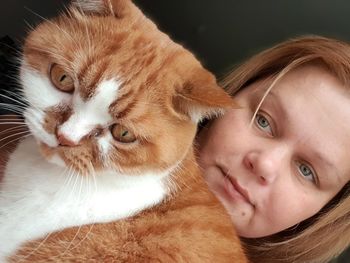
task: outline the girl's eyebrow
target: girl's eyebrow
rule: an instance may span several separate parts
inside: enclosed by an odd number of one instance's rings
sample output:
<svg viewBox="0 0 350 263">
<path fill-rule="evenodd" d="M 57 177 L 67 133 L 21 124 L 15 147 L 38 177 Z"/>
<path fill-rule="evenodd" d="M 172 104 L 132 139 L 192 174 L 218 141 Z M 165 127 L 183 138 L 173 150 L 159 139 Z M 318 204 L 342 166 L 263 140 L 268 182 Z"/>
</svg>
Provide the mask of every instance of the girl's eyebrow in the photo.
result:
<svg viewBox="0 0 350 263">
<path fill-rule="evenodd" d="M 326 165 L 328 172 L 322 171 L 322 174 L 327 174 L 327 179 L 337 183 L 337 184 L 341 182 L 341 178 L 340 173 L 338 169 L 334 164 L 334 163 L 329 160 L 321 153 L 317 151 L 313 151 L 312 155 L 313 153 L 314 158 L 318 159 L 318 161 L 325 167 Z"/>
<path fill-rule="evenodd" d="M 279 96 L 275 93 L 273 89 L 272 89 L 267 95 L 261 105 L 262 107 L 268 103 L 269 105 L 273 104 L 272 105 L 278 115 L 279 118 L 286 120 L 288 120 L 288 115 L 287 111 L 280 100 Z M 252 96 L 252 101 L 256 107 L 258 107 L 266 91 L 264 90 L 262 91 L 258 91 L 253 93 Z"/>
<path fill-rule="evenodd" d="M 266 99 L 271 101 L 274 105 L 277 110 L 278 108 L 278 113 L 282 119 L 288 119 L 288 113 L 280 99 L 278 95 L 272 90 L 271 90 L 267 96 Z"/>
</svg>

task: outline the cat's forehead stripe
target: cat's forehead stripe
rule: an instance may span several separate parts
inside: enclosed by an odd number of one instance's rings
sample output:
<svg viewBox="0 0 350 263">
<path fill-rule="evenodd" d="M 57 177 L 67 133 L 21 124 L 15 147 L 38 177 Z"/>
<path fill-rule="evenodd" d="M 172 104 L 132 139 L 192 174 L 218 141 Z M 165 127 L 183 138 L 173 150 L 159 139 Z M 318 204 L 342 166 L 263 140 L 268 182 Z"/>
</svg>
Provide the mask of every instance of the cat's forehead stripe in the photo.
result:
<svg viewBox="0 0 350 263">
<path fill-rule="evenodd" d="M 83 100 L 86 100 L 92 97 L 96 91 L 96 88 L 101 81 L 105 72 L 108 67 L 108 62 L 105 60 L 101 60 L 94 63 L 86 63 L 86 66 L 83 68 L 78 76 L 78 81 L 79 79 L 80 84 L 84 85 L 79 91 L 81 96 Z M 87 79 L 85 77 L 89 76 Z M 84 82 L 88 82 L 89 83 L 84 83 Z"/>
</svg>

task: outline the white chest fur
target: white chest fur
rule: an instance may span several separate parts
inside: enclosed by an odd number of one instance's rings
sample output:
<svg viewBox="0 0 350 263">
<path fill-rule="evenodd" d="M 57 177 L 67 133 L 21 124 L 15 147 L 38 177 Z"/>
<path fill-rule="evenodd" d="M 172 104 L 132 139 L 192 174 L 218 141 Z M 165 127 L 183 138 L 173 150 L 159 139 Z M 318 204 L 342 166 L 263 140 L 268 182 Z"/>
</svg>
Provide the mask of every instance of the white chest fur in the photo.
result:
<svg viewBox="0 0 350 263">
<path fill-rule="evenodd" d="M 0 263 L 5 256 L 14 252 L 19 245 L 25 241 L 42 237 L 48 233 L 72 226 L 100 222 L 105 222 L 130 216 L 163 200 L 167 193 L 167 188 L 164 182 L 168 174 L 146 174 L 138 176 L 129 176 L 118 174 L 112 171 L 100 173 L 96 173 L 93 177 L 84 177 L 76 175 L 71 171 L 47 162 L 38 151 L 34 138 L 28 138 L 20 143 L 20 144 L 11 156 L 5 171 L 5 175 L 0 187 Z"/>
</svg>

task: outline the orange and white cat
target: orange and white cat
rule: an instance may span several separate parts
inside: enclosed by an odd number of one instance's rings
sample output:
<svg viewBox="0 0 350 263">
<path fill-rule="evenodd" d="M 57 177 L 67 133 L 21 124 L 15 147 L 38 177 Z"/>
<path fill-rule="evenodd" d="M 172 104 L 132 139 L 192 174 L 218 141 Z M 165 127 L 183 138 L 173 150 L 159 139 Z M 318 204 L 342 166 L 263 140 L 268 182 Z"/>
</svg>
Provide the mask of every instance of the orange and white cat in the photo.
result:
<svg viewBox="0 0 350 263">
<path fill-rule="evenodd" d="M 77 0 L 72 2 L 66 13 L 42 23 L 29 34 L 24 44 L 20 79 L 22 83 L 24 100 L 28 104 L 24 112 L 24 119 L 33 136 L 22 140 L 9 159 L 0 188 L 0 261 L 20 262 L 246 262 L 230 218 L 215 197 L 207 188 L 196 163 L 192 144 L 198 121 L 202 118 L 220 114 L 226 109 L 234 106 L 231 98 L 218 87 L 212 74 L 205 70 L 191 53 L 169 39 L 129 0 Z"/>
</svg>

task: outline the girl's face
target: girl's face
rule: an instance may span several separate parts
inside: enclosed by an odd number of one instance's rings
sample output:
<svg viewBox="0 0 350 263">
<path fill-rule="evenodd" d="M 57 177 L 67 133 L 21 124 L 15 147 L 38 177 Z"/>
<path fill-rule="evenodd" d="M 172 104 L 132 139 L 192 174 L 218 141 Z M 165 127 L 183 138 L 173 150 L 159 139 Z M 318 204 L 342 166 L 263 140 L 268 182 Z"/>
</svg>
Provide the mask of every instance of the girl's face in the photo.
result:
<svg viewBox="0 0 350 263">
<path fill-rule="evenodd" d="M 207 183 L 231 215 L 239 235 L 246 237 L 259 237 L 271 235 L 288 228 L 308 218 L 316 213 L 341 190 L 349 180 L 350 176 L 350 94 L 334 76 L 320 66 L 308 65 L 293 70 L 284 76 L 273 88 L 263 103 L 250 126 L 254 113 L 264 93 L 271 83 L 271 78 L 254 83 L 237 94 L 236 99 L 242 109 L 228 111 L 223 117 L 214 121 L 199 134 L 199 161 L 204 171 Z"/>
</svg>

